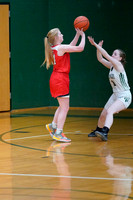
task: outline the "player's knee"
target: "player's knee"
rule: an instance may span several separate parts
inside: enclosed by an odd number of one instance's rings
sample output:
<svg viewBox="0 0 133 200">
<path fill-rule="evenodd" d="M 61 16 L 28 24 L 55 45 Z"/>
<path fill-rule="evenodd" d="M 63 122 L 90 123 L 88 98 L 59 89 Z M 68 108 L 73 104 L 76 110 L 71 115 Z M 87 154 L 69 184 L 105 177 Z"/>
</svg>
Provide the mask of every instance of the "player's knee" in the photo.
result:
<svg viewBox="0 0 133 200">
<path fill-rule="evenodd" d="M 67 106 L 63 106 L 62 108 L 64 112 L 68 112 L 69 108 L 69 105 L 65 105 Z"/>
<path fill-rule="evenodd" d="M 114 114 L 113 110 L 109 108 L 108 110 L 107 108 L 107 115 L 113 115 Z"/>
<path fill-rule="evenodd" d="M 66 108 L 67 112 L 69 111 L 69 104 Z"/>
</svg>

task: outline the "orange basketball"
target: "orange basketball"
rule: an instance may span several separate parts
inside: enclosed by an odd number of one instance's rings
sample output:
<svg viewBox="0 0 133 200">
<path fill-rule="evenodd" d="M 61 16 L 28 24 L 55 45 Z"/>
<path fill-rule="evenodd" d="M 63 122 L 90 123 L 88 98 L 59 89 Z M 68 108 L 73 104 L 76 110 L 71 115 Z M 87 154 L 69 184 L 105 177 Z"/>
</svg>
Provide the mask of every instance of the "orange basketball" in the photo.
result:
<svg viewBox="0 0 133 200">
<path fill-rule="evenodd" d="M 77 28 L 82 29 L 83 27 L 83 31 L 86 31 L 89 27 L 90 23 L 87 17 L 83 16 L 81 16 L 77 17 L 74 21 L 74 27 Z"/>
</svg>

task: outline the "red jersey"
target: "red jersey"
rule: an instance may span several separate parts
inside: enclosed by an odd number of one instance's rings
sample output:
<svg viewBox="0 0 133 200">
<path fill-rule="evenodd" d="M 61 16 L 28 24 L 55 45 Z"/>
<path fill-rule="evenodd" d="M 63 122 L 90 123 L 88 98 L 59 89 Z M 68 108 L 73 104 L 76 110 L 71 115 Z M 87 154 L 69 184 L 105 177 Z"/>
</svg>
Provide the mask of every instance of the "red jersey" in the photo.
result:
<svg viewBox="0 0 133 200">
<path fill-rule="evenodd" d="M 53 71 L 50 78 L 50 88 L 51 96 L 55 98 L 61 96 L 70 94 L 69 93 L 69 80 L 70 64 L 70 55 L 69 53 L 65 53 L 63 56 L 59 56 L 57 55 L 58 51 L 58 46 L 60 45 L 56 45 L 51 47 L 52 51 L 53 51 L 54 59 Z"/>
<path fill-rule="evenodd" d="M 57 46 L 52 46 L 51 48 L 53 52 L 54 58 L 53 72 L 54 71 L 58 72 L 69 73 L 70 71 L 70 55 L 69 53 L 65 53 L 63 56 L 59 56 L 57 55 L 58 51 L 58 49 L 59 45 L 55 45 Z"/>
</svg>

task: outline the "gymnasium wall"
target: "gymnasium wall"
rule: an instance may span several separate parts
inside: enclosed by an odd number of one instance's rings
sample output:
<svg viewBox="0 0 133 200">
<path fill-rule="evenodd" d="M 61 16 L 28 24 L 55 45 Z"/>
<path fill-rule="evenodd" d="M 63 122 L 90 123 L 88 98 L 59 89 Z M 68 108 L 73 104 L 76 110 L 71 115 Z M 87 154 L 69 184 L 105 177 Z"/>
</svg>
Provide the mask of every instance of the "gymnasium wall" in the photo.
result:
<svg viewBox="0 0 133 200">
<path fill-rule="evenodd" d="M 78 16 L 83 15 L 89 18 L 90 22 L 90 28 L 86 31 L 86 35 L 92 35 L 97 42 L 103 39 L 105 44 L 103 46 L 111 55 L 114 49 L 119 48 L 123 49 L 127 54 L 127 64 L 126 69 L 128 77 L 132 92 L 133 94 L 133 83 L 132 50 L 133 38 L 132 40 L 133 25 L 132 20 L 133 16 L 132 9 L 133 5 L 133 1 L 127 0 L 128 1 L 120 0 L 81 0 L 83 1 L 78 0 L 68 1 L 62 0 L 57 6 L 56 1 L 52 0 L 49 7 L 49 15 L 50 29 L 56 25 L 60 27 L 61 31 L 64 35 L 64 43 L 69 43 L 72 39 L 75 33 L 73 26 L 74 19 Z M 112 93 L 111 87 L 108 80 L 108 70 L 99 63 L 96 58 L 96 49 L 88 43 L 87 38 L 84 52 L 80 53 L 72 53 L 71 58 L 70 87 L 71 91 L 70 106 L 83 107 L 103 107 L 105 103 L 109 97 Z M 51 100 L 51 105 L 56 102 L 52 99 Z M 132 105 L 129 107 L 133 107 L 133 103 Z"/>
<path fill-rule="evenodd" d="M 73 21 L 78 16 L 83 15 L 89 18 L 90 22 L 90 27 L 86 32 L 86 36 L 91 35 L 95 38 L 96 42 L 103 39 L 104 41 L 104 48 L 111 54 L 114 49 L 119 48 L 123 49 L 127 54 L 127 62 L 126 69 L 132 93 L 133 93 L 133 82 L 132 78 L 133 74 L 132 59 L 132 49 L 133 41 L 132 37 L 133 27 L 132 21 L 133 15 L 132 10 L 133 4 L 133 0 L 66 0 L 25 0 L 21 1 L 15 0 L 9 0 L 11 13 L 10 24 L 11 59 L 11 109 L 31 108 L 47 106 L 53 106 L 57 105 L 57 101 L 50 96 L 49 87 L 49 79 L 52 69 L 48 71 L 43 67 L 39 68 L 44 58 L 44 51 L 43 38 L 51 28 L 59 27 L 64 36 L 64 43 L 70 43 L 76 33 L 73 27 Z M 99 63 L 96 58 L 96 49 L 92 46 L 89 43 L 86 38 L 86 43 L 84 51 L 81 53 L 71 53 L 71 60 L 70 85 L 70 107 L 103 107 L 112 92 L 108 79 L 108 70 Z M 129 107 L 133 109 L 133 104 Z M 8 2 L 6 1 L 0 1 L 1 2 Z"/>
<path fill-rule="evenodd" d="M 40 0 L 25 0 L 21 1 L 15 0 L 11 0 L 11 87 L 12 101 L 11 99 L 12 109 L 29 108 L 47 106 L 49 103 L 48 75 L 47 71 L 40 67 L 43 61 L 44 57 L 44 46 L 43 39 L 48 29 L 48 1 Z"/>
</svg>

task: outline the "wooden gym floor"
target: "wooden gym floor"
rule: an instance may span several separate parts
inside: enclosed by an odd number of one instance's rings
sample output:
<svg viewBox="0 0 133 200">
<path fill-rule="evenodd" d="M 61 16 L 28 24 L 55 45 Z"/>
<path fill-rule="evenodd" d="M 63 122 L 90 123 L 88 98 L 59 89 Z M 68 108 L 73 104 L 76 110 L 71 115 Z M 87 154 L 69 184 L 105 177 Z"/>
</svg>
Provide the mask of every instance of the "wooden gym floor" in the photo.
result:
<svg viewBox="0 0 133 200">
<path fill-rule="evenodd" d="M 124 200 L 133 199 L 133 116 L 133 110 L 124 111 L 117 115 L 115 117 L 114 123 L 110 131 L 109 137 L 107 142 L 102 142 L 97 138 L 88 138 L 88 134 L 93 129 L 95 129 L 100 111 L 101 110 L 90 109 L 78 110 L 70 110 L 65 124 L 64 131 L 67 137 L 72 139 L 72 143 L 63 143 L 53 141 L 45 127 L 45 124 L 51 122 L 53 117 L 54 109 L 37 109 L 33 110 L 26 110 L 7 113 L 0 113 L 0 196 L 0 200 Z"/>
</svg>

